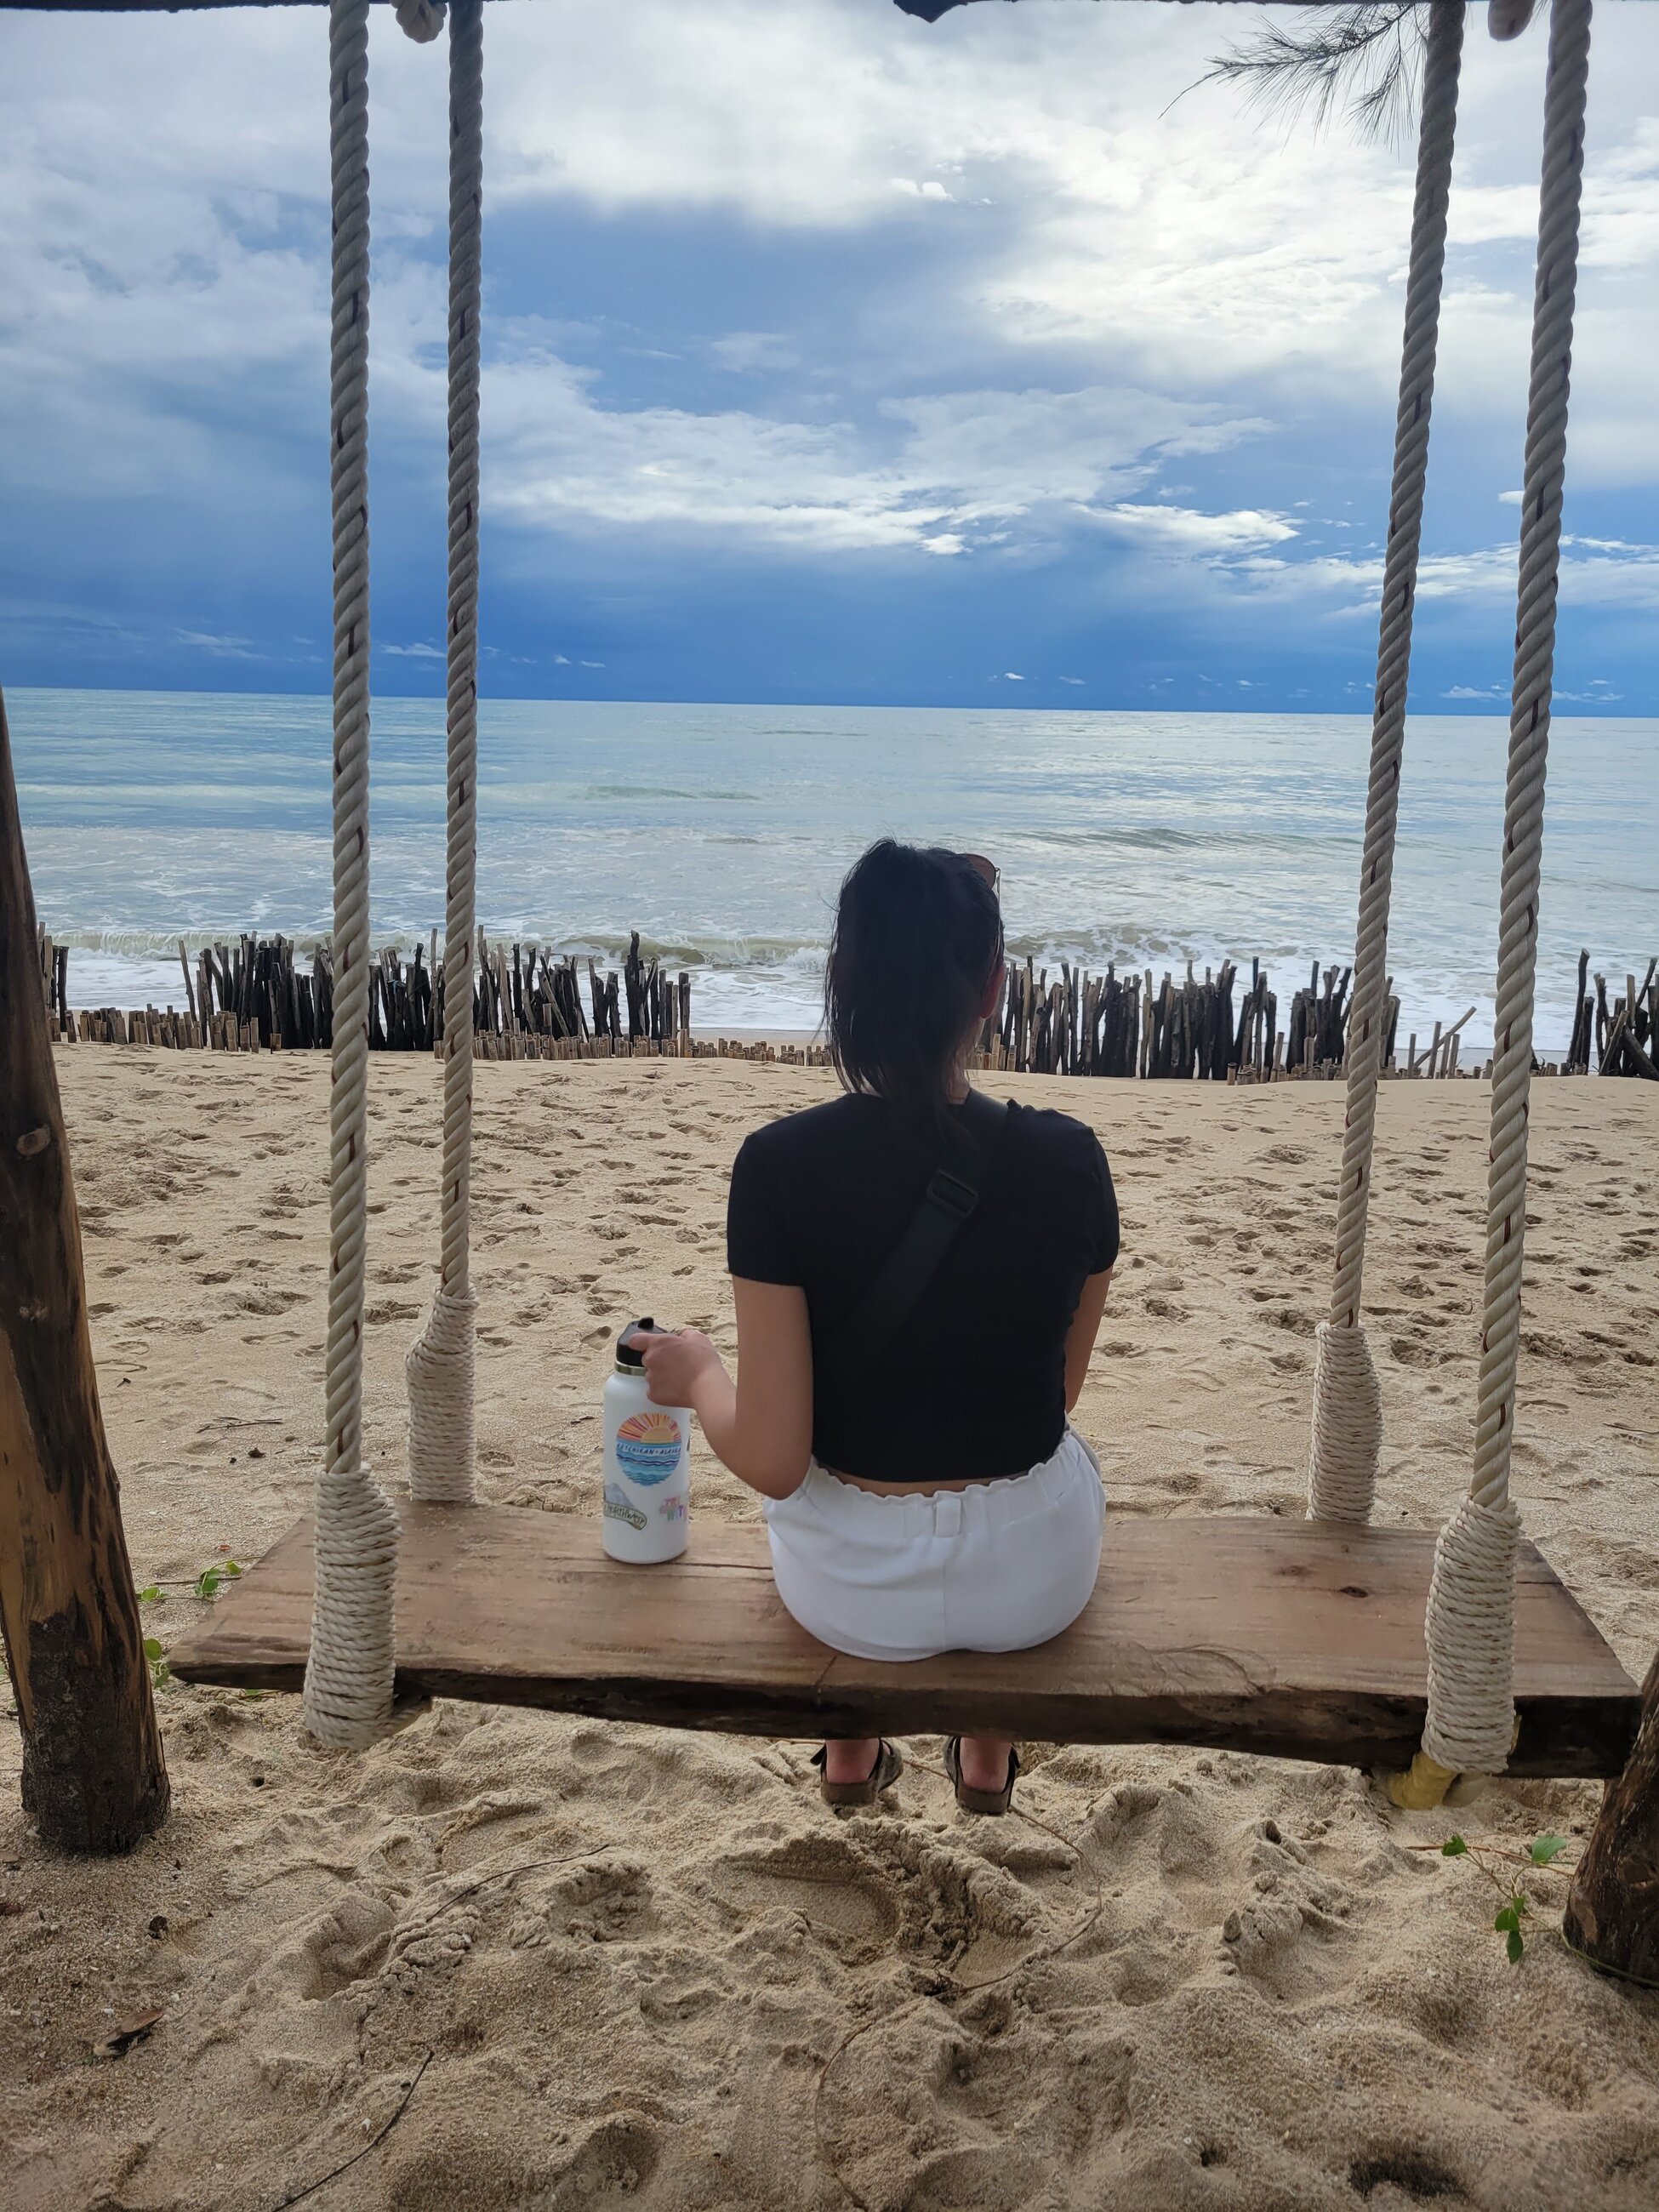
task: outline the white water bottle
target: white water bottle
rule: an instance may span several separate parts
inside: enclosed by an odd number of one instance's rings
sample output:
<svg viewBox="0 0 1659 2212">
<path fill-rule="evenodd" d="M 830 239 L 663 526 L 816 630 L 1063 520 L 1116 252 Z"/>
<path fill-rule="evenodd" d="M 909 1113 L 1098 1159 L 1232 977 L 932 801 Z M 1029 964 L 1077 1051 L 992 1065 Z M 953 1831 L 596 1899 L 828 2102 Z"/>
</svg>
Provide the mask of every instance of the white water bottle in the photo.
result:
<svg viewBox="0 0 1659 2212">
<path fill-rule="evenodd" d="M 602 1537 L 605 1551 L 617 1560 L 641 1565 L 674 1559 L 685 1550 L 689 1539 L 690 1408 L 658 1407 L 649 1399 L 640 1337 L 661 1333 L 649 1316 L 629 1325 L 617 1340 L 614 1370 L 604 1387 L 604 1475 Z"/>
</svg>

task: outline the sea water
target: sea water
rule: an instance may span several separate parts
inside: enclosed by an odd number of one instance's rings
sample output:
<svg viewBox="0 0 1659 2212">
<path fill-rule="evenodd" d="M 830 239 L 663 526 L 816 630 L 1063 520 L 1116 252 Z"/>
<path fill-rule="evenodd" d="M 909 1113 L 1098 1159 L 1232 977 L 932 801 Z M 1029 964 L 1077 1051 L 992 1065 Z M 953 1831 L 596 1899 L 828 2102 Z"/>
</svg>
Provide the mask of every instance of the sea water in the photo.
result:
<svg viewBox="0 0 1659 2212">
<path fill-rule="evenodd" d="M 838 881 L 864 845 L 880 833 L 973 848 L 998 863 L 1012 956 L 1162 971 L 1260 957 L 1285 1005 L 1313 963 L 1352 959 L 1369 742 L 1365 716 L 725 707 L 483 701 L 480 708 L 478 912 L 489 934 L 616 960 L 636 928 L 645 951 L 692 973 L 695 1030 L 810 1030 L 818 1018 L 823 961 Z M 307 947 L 328 928 L 330 908 L 330 703 L 320 697 L 18 690 L 7 694 L 26 836 L 41 922 L 70 948 L 71 1005 L 183 1003 L 175 944 L 280 932 Z M 1507 725 L 1500 717 L 1420 716 L 1407 732 L 1389 954 L 1407 1033 L 1479 1008 L 1467 1036 L 1489 1039 Z M 1565 1048 L 1579 947 L 1618 980 L 1659 948 L 1659 721 L 1559 717 L 1553 726 L 1539 967 L 1540 1050 Z M 444 734 L 441 702 L 378 698 L 374 705 L 371 883 L 375 944 L 423 940 L 444 915 Z"/>
</svg>

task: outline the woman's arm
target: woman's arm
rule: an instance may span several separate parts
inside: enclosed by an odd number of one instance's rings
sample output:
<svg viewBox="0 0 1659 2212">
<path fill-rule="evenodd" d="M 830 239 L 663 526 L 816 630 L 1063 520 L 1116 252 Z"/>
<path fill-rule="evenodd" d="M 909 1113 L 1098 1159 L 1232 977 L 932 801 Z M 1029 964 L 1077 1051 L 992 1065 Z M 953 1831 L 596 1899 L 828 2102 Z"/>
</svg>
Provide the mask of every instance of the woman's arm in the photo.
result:
<svg viewBox="0 0 1659 2212">
<path fill-rule="evenodd" d="M 1085 1279 L 1066 1342 L 1066 1404 L 1068 1413 L 1075 1407 L 1083 1388 L 1114 1271 L 1109 1268 Z"/>
<path fill-rule="evenodd" d="M 804 1480 L 810 1459 L 812 1423 L 812 1358 L 806 1297 L 799 1286 L 732 1279 L 739 1352 L 738 1378 L 733 1382 L 710 1339 L 696 1330 L 645 1340 L 643 1357 L 650 1397 L 655 1404 L 692 1407 L 714 1454 L 738 1480 L 764 1496 L 778 1499 L 790 1495 Z"/>
</svg>

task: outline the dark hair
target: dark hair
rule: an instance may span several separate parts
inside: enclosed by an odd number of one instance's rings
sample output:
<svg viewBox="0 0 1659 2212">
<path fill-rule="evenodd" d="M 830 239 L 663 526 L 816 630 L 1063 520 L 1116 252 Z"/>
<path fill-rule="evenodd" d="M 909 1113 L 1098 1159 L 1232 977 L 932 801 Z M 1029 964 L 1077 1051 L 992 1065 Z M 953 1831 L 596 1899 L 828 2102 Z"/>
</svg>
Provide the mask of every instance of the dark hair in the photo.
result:
<svg viewBox="0 0 1659 2212">
<path fill-rule="evenodd" d="M 848 1090 L 877 1094 L 918 1117 L 942 1121 L 948 1108 L 951 1073 L 1004 951 L 1003 928 L 996 891 L 965 855 L 940 848 L 921 848 L 884 838 L 870 847 L 845 877 L 841 890 L 825 974 L 825 1018 L 831 1060 Z"/>
</svg>

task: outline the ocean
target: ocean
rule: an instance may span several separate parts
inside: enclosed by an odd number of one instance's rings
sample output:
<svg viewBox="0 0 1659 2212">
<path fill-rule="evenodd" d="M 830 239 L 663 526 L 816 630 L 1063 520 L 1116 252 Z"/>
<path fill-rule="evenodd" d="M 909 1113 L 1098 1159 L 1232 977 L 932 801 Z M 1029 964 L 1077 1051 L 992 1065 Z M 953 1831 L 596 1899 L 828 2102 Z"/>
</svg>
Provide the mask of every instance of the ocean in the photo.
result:
<svg viewBox="0 0 1659 2212">
<path fill-rule="evenodd" d="M 696 1030 L 807 1030 L 817 1022 L 823 955 L 839 878 L 878 834 L 969 847 L 999 864 L 1011 954 L 1157 971 L 1260 957 L 1285 1002 L 1314 963 L 1352 959 L 1369 735 L 1364 716 L 800 708 L 485 701 L 481 707 L 479 915 L 490 935 L 616 958 L 636 928 L 647 950 L 692 973 Z M 19 689 L 7 695 L 25 831 L 40 921 L 70 952 L 71 1005 L 183 1003 L 176 949 L 252 931 L 313 943 L 330 916 L 329 704 L 324 698 Z M 1490 1039 L 1506 720 L 1421 715 L 1408 730 L 1390 939 L 1401 1035 L 1479 1009 L 1466 1034 L 1484 1050 Z M 1553 725 L 1540 927 L 1539 1049 L 1565 1049 L 1579 948 L 1618 981 L 1659 949 L 1659 849 L 1654 806 L 1659 720 L 1562 718 Z M 382 698 L 374 704 L 371 871 L 374 942 L 413 943 L 444 918 L 442 702 Z"/>
</svg>

